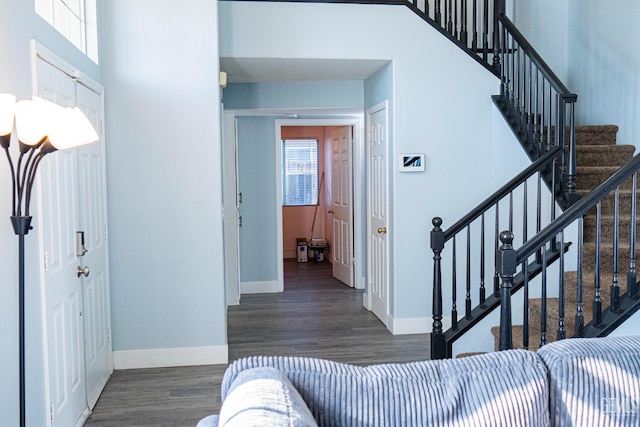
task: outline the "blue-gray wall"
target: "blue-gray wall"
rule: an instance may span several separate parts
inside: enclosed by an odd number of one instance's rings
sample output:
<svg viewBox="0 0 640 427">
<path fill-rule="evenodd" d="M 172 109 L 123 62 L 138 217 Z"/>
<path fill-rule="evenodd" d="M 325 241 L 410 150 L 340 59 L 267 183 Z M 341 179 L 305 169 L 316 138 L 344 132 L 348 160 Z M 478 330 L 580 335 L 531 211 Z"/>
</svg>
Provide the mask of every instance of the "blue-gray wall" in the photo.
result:
<svg viewBox="0 0 640 427">
<path fill-rule="evenodd" d="M 241 282 L 261 282 L 276 281 L 278 260 L 274 245 L 277 241 L 276 208 L 278 201 L 276 195 L 276 168 L 275 119 L 271 117 L 239 117 L 237 123 L 238 165 L 238 178 L 239 190 L 242 194 L 242 203 L 238 209 L 242 218 L 242 227 L 240 231 L 240 246 Z"/>
<path fill-rule="evenodd" d="M 146 350 L 226 346 L 226 304 L 223 275 L 221 181 L 217 30 L 217 3 L 209 0 L 192 0 L 188 2 L 158 2 L 154 0 L 111 0 L 104 3 L 103 49 L 106 98 L 107 167 L 110 229 L 113 346 L 118 369 L 118 352 L 129 350 Z"/>
<path fill-rule="evenodd" d="M 336 58 L 389 60 L 393 63 L 392 88 L 393 92 L 391 116 L 393 145 L 389 163 L 393 165 L 390 192 L 393 215 L 389 236 L 394 253 L 391 275 L 393 331 L 426 331 L 429 326 L 431 269 L 428 262 L 428 241 L 429 219 L 439 214 L 450 224 L 490 193 L 493 177 L 479 171 L 492 164 L 492 111 L 491 95 L 499 92 L 499 82 L 494 76 L 405 7 L 383 5 L 251 2 L 220 2 L 220 56 L 248 58 Z M 423 174 L 398 174 L 395 160 L 398 153 L 426 153 L 428 170 Z M 450 203 L 452 183 L 467 183 L 456 187 L 456 203 Z M 398 268 L 401 261 L 412 268 Z M 464 127 L 459 124 L 461 116 L 465 121 Z"/>
</svg>

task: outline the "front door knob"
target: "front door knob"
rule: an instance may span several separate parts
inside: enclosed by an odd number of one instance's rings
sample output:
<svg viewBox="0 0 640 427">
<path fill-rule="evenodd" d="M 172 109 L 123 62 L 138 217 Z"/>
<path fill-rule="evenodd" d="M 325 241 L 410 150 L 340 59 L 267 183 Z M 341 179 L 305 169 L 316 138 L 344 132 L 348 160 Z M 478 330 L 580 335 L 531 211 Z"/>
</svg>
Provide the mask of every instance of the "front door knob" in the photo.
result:
<svg viewBox="0 0 640 427">
<path fill-rule="evenodd" d="M 381 234 L 386 234 L 387 232 L 387 231 L 386 227 L 379 227 L 377 230 L 378 233 Z"/>
<path fill-rule="evenodd" d="M 83 267 L 79 266 L 77 268 L 77 275 L 79 278 L 82 274 L 83 275 L 86 277 L 88 277 L 90 273 L 90 270 L 88 266 Z"/>
</svg>

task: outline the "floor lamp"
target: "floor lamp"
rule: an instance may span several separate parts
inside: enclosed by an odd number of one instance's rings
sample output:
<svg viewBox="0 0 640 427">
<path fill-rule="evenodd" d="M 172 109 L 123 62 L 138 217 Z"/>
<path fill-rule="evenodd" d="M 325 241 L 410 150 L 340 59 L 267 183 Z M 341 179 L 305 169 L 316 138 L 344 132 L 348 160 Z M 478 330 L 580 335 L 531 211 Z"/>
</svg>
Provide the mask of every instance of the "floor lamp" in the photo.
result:
<svg viewBox="0 0 640 427">
<path fill-rule="evenodd" d="M 0 93 L 0 146 L 6 153 L 12 180 L 12 210 L 10 218 L 15 233 L 18 237 L 19 332 L 20 398 L 20 427 L 26 426 L 25 357 L 25 257 L 24 245 L 25 236 L 32 228 L 31 223 L 32 217 L 29 211 L 31 195 L 38 167 L 44 156 L 57 150 L 72 148 L 97 141 L 99 137 L 87 117 L 77 108 L 65 108 L 51 102 L 35 97 L 31 100 L 16 101 L 16 97 L 10 94 Z M 14 164 L 9 148 L 14 120 L 18 138 L 18 158 Z"/>
</svg>

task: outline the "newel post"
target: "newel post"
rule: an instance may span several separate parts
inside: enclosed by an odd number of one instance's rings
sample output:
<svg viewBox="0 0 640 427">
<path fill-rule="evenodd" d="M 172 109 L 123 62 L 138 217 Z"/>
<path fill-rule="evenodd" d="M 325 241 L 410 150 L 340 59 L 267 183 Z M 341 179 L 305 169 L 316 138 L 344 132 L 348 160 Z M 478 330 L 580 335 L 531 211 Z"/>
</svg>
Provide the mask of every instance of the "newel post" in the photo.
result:
<svg viewBox="0 0 640 427">
<path fill-rule="evenodd" d="M 517 254 L 512 245 L 514 236 L 512 232 L 508 231 L 504 231 L 500 233 L 500 239 L 502 243 L 496 254 L 496 270 L 501 279 L 500 292 L 501 301 L 500 324 L 499 350 L 504 350 L 513 348 L 512 336 L 511 295 L 511 289 L 513 286 L 513 279 L 516 269 Z"/>
<path fill-rule="evenodd" d="M 431 359 L 443 359 L 447 357 L 447 347 L 444 336 L 442 321 L 443 314 L 441 260 L 441 253 L 444 247 L 444 232 L 440 227 L 442 224 L 442 218 L 436 217 L 431 221 L 434 227 L 431 232 L 431 248 L 434 254 L 433 258 L 434 262 L 433 285 L 432 308 L 433 326 L 431 336 Z"/>
</svg>

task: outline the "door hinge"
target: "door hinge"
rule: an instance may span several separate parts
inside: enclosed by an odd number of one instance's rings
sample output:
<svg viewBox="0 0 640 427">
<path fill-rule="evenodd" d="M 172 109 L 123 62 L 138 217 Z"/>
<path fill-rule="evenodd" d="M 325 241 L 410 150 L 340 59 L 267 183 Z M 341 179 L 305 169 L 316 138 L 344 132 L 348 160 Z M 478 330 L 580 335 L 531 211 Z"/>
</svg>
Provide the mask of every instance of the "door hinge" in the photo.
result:
<svg viewBox="0 0 640 427">
<path fill-rule="evenodd" d="M 55 410 L 54 404 L 51 404 L 50 407 L 50 418 L 51 422 L 54 422 L 55 420 Z"/>
<path fill-rule="evenodd" d="M 107 341 L 110 345 L 111 344 L 111 340 L 112 340 L 111 336 L 111 332 L 110 328 L 107 328 Z"/>
<path fill-rule="evenodd" d="M 44 269 L 47 270 L 48 268 L 48 253 L 45 251 L 43 255 L 43 259 Z"/>
<path fill-rule="evenodd" d="M 108 240 L 108 225 L 106 224 L 105 223 L 103 231 L 104 235 L 104 240 Z"/>
</svg>

